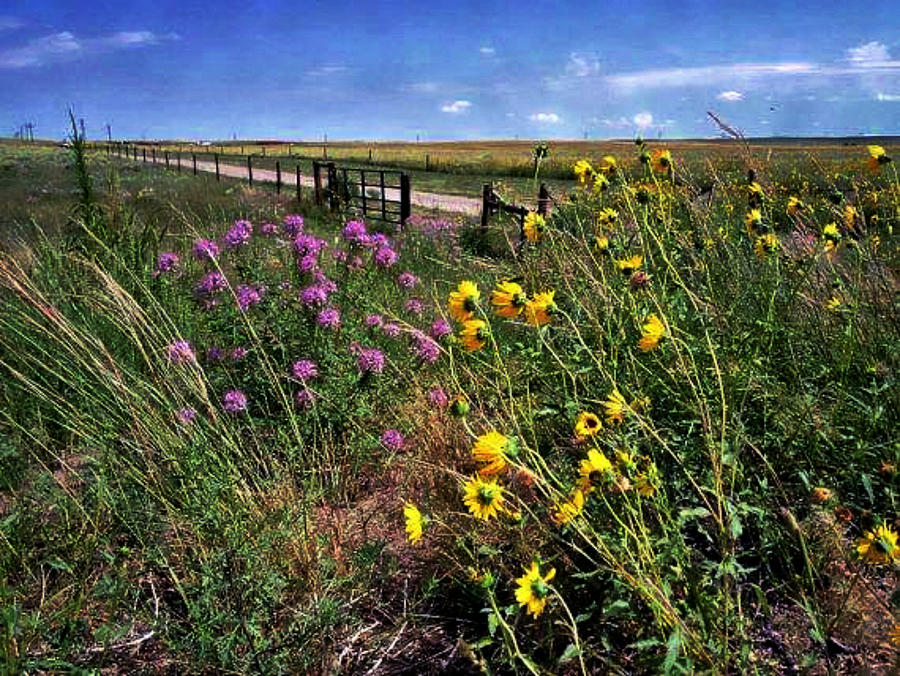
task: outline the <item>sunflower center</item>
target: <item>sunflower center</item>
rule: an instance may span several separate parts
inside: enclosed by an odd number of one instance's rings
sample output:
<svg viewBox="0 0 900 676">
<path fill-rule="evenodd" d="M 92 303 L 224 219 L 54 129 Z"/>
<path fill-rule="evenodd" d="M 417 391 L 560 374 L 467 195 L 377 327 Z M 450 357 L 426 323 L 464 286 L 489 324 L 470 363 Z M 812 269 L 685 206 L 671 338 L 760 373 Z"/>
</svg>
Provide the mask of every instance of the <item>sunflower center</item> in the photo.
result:
<svg viewBox="0 0 900 676">
<path fill-rule="evenodd" d="M 473 297 L 469 296 L 464 299 L 463 304 L 463 308 L 468 312 L 473 312 L 477 309 L 477 305 Z"/>
<path fill-rule="evenodd" d="M 588 477 L 589 481 L 593 484 L 600 483 L 603 478 L 603 473 L 599 470 L 594 470 L 589 473 Z"/>
<path fill-rule="evenodd" d="M 480 504 L 486 507 L 492 505 L 497 496 L 495 488 L 487 485 L 483 485 L 478 490 L 478 494 L 477 494 Z"/>
<path fill-rule="evenodd" d="M 534 596 L 538 599 L 543 599 L 548 596 L 550 591 L 548 586 L 543 579 L 539 578 L 532 582 L 531 587 L 531 591 Z"/>
</svg>

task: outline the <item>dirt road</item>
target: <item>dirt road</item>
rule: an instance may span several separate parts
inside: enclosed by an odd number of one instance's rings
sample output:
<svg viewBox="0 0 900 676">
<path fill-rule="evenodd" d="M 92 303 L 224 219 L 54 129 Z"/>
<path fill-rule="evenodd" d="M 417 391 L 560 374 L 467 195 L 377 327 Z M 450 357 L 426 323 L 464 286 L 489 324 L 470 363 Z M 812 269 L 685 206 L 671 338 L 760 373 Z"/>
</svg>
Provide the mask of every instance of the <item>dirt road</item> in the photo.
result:
<svg viewBox="0 0 900 676">
<path fill-rule="evenodd" d="M 412 191 L 410 197 L 411 204 L 425 209 L 437 210 L 470 215 L 480 215 L 482 204 L 480 199 L 454 195 L 448 195 L 417 191 Z M 247 180 L 247 167 L 219 162 L 219 171 L 222 176 Z M 276 171 L 253 168 L 253 180 L 276 184 Z M 216 173 L 215 162 L 197 160 L 197 170 L 209 173 Z M 293 172 L 282 172 L 282 185 L 288 187 L 296 187 L 296 177 Z M 301 187 L 314 187 L 313 177 L 301 175 Z M 386 199 L 399 200 L 399 191 L 395 189 L 387 189 L 385 195 Z M 190 162 L 182 161 L 182 171 L 192 171 L 192 166 Z M 156 157 L 156 164 L 165 164 L 164 158 Z M 170 167 L 175 167 L 174 160 L 170 157 Z M 147 162 L 153 161 L 148 157 Z"/>
</svg>

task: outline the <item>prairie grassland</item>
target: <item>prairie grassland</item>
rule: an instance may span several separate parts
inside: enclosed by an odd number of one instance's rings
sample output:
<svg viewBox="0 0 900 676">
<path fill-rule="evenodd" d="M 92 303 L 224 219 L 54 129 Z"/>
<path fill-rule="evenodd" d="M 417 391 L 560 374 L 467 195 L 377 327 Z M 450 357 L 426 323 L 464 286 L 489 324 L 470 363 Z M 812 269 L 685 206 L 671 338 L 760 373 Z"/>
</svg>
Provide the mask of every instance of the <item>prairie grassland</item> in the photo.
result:
<svg viewBox="0 0 900 676">
<path fill-rule="evenodd" d="M 573 145 L 565 199 L 546 220 L 530 215 L 522 243 L 513 224 L 497 220 L 486 229 L 459 219 L 416 214 L 401 232 L 318 211 L 243 185 L 128 166 L 86 152 L 76 135 L 71 154 L 0 149 L 0 159 L 71 190 L 65 201 L 19 205 L 13 220 L 24 238 L 0 257 L 0 642 L 7 672 L 90 670 L 270 673 L 889 673 L 898 663 L 898 388 L 897 234 L 900 198 L 893 148 L 773 150 L 736 146 L 633 145 L 590 150 Z M 4 173 L 6 195 L 34 193 Z"/>
</svg>

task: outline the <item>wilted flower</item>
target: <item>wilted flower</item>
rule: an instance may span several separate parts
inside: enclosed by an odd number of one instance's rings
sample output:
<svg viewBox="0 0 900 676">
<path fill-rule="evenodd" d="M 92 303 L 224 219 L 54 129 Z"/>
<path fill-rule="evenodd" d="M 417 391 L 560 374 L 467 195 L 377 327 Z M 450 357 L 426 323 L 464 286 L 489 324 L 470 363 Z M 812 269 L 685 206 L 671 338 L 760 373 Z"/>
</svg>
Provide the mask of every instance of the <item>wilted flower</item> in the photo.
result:
<svg viewBox="0 0 900 676">
<path fill-rule="evenodd" d="M 295 395 L 295 401 L 298 407 L 305 411 L 310 408 L 315 404 L 316 398 L 315 394 L 307 388 L 298 391 Z"/>
</svg>

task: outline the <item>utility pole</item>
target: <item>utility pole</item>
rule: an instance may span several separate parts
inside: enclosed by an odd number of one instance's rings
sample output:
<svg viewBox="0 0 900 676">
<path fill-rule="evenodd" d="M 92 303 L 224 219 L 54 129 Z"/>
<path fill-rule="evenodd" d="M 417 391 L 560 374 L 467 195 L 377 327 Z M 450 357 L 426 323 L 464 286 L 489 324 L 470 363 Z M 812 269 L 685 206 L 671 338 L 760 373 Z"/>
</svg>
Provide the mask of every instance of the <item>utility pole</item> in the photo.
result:
<svg viewBox="0 0 900 676">
<path fill-rule="evenodd" d="M 84 118 L 80 118 L 79 121 L 81 131 L 81 135 L 82 139 L 85 139 L 85 129 Z"/>
<path fill-rule="evenodd" d="M 111 143 L 111 125 L 107 122 L 106 127 L 108 138 L 108 143 Z"/>
</svg>

